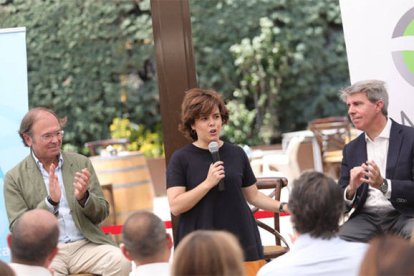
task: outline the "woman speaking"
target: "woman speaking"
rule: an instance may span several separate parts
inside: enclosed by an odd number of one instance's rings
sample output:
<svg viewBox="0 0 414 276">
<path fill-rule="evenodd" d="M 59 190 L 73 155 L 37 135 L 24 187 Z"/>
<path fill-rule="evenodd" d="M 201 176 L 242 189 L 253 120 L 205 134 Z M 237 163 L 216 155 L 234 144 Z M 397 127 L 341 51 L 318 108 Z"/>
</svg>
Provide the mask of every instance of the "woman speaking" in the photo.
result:
<svg viewBox="0 0 414 276">
<path fill-rule="evenodd" d="M 280 203 L 259 192 L 256 186 L 256 179 L 251 167 L 247 156 L 241 147 L 221 140 L 220 135 L 222 127 L 229 119 L 229 113 L 219 93 L 212 90 L 195 88 L 186 92 L 182 105 L 181 122 L 178 129 L 193 142 L 174 152 L 167 168 L 167 195 L 172 214 L 180 217 L 176 235 L 175 245 L 177 246 L 184 236 L 193 231 L 201 229 L 212 230 L 225 230 L 234 234 L 238 239 L 243 249 L 248 274 L 259 268 L 264 263 L 263 256 L 263 250 L 257 225 L 247 202 L 262 209 L 274 212 L 279 212 Z M 212 154 L 210 151 L 215 151 L 214 144 L 209 146 L 210 142 L 217 142 L 218 152 Z M 287 207 L 282 203 L 282 208 L 287 211 Z M 220 161 L 216 160 L 219 155 Z"/>
</svg>

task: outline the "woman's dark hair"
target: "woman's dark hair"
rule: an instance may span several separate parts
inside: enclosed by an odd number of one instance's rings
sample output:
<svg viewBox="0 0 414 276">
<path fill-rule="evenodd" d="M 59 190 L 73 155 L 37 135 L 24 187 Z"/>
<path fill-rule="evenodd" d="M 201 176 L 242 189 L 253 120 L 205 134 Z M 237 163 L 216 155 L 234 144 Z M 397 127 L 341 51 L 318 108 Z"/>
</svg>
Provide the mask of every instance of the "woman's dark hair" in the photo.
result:
<svg viewBox="0 0 414 276">
<path fill-rule="evenodd" d="M 209 115 L 217 105 L 222 119 L 223 124 L 227 123 L 229 117 L 229 113 L 227 108 L 219 93 L 213 90 L 198 88 L 194 88 L 187 91 L 183 100 L 181 108 L 181 122 L 179 125 L 179 129 L 186 137 L 194 141 L 198 140 L 197 133 L 191 128 L 195 121 L 197 119 L 204 115 Z"/>
</svg>

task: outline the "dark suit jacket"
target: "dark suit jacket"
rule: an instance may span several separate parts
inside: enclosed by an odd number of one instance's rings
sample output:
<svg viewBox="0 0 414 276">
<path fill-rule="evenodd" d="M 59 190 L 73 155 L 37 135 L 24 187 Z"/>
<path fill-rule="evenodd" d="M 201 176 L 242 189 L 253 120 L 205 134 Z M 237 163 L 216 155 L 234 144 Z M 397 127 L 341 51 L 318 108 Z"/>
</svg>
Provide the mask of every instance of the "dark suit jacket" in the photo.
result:
<svg viewBox="0 0 414 276">
<path fill-rule="evenodd" d="M 406 214 L 414 215 L 414 128 L 402 125 L 397 123 L 392 120 L 387 161 L 387 165 L 385 178 L 390 179 L 392 183 L 390 200 L 394 208 L 400 212 Z M 350 171 L 353 167 L 358 166 L 367 161 L 367 153 L 365 137 L 365 133 L 363 133 L 345 146 L 343 150 L 343 158 L 341 166 L 341 175 L 339 181 L 340 186 L 344 189 L 348 186 L 350 177 Z M 364 183 L 358 188 L 352 207 L 356 207 L 352 216 L 357 215 L 366 201 L 368 193 L 368 184 Z"/>
<path fill-rule="evenodd" d="M 94 243 L 101 244 L 115 244 L 113 240 L 102 232 L 99 225 L 109 214 L 109 205 L 104 197 L 98 180 L 90 160 L 84 156 L 74 153 L 62 153 L 63 157 L 62 175 L 68 203 L 71 210 L 72 217 L 76 225 L 86 239 Z M 5 203 L 9 221 L 11 228 L 18 217 L 28 210 L 37 208 L 48 209 L 45 200 L 47 193 L 46 186 L 40 171 L 31 154 L 22 161 L 7 173 L 4 179 L 4 191 Z M 88 202 L 84 208 L 75 200 L 73 182 L 75 173 L 86 167 L 91 173 L 90 183 L 88 188 L 89 194 Z"/>
</svg>

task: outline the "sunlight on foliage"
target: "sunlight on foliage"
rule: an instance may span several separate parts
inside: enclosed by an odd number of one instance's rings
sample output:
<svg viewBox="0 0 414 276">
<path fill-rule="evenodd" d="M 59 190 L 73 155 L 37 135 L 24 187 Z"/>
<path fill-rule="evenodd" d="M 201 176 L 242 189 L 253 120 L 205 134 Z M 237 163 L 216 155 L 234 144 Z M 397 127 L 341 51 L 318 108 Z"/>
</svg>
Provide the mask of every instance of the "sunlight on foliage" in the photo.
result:
<svg viewBox="0 0 414 276">
<path fill-rule="evenodd" d="M 146 157 L 159 157 L 164 156 L 164 148 L 161 135 L 157 132 L 152 132 L 146 129 L 144 125 L 132 123 L 129 119 L 117 117 L 113 119 L 112 123 L 109 128 L 112 138 L 126 138 L 130 141 L 127 147 L 129 151 L 139 151 L 143 153 Z"/>
</svg>

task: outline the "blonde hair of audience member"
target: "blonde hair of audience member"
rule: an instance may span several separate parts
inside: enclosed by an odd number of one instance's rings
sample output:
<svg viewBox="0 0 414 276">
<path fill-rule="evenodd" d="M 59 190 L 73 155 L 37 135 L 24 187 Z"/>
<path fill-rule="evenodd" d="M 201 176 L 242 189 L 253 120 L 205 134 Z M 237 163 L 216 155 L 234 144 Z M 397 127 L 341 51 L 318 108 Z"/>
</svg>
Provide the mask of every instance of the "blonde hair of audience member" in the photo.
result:
<svg viewBox="0 0 414 276">
<path fill-rule="evenodd" d="M 0 260 L 0 275 L 3 276 L 14 276 L 16 275 L 12 268 L 6 263 Z"/>
<path fill-rule="evenodd" d="M 369 247 L 362 261 L 359 273 L 360 276 L 375 275 L 414 275 L 414 247 L 406 240 L 400 236 L 392 235 L 382 235 L 384 236 L 379 236 L 371 240 Z"/>
<path fill-rule="evenodd" d="M 184 275 L 221 275 L 226 276 L 241 275 L 245 275 L 243 260 L 243 252 L 239 243 L 234 235 L 225 231 L 201 230 L 197 230 L 185 236 L 178 246 L 174 254 L 172 273 L 173 276 Z"/>
</svg>

